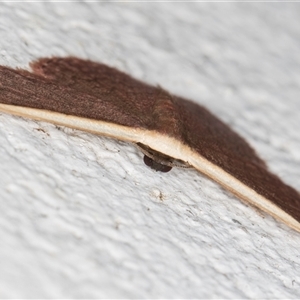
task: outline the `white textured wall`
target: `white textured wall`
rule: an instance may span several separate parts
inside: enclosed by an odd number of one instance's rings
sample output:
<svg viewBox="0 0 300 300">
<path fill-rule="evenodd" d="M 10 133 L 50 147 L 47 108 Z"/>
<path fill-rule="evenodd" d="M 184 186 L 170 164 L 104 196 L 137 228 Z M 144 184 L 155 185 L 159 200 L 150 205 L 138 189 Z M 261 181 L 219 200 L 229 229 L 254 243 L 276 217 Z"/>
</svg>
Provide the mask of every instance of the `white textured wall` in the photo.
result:
<svg viewBox="0 0 300 300">
<path fill-rule="evenodd" d="M 244 204 L 210 180 L 193 170 L 175 169 L 166 174 L 157 173 L 143 165 L 141 153 L 132 145 L 70 129 L 0 114 L 0 296 L 10 298 L 56 297 L 207 298 L 300 298 L 300 235 L 267 215 Z M 107 63 L 150 83 L 160 85 L 169 90 L 205 105 L 247 139 L 268 163 L 271 169 L 291 185 L 300 191 L 300 54 L 300 4 L 183 3 L 0 3 L 0 65 L 27 68 L 30 61 L 39 57 L 59 55 L 71 55 Z"/>
</svg>

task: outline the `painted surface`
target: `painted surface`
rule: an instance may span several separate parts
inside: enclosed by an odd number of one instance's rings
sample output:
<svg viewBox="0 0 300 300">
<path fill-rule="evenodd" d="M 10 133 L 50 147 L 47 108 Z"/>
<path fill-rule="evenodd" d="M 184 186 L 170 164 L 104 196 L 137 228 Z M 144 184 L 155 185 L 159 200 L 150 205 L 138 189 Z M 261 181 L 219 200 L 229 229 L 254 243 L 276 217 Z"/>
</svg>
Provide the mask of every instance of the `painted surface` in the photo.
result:
<svg viewBox="0 0 300 300">
<path fill-rule="evenodd" d="M 69 129 L 0 114 L 0 213 L 1 259 L 0 278 L 0 297 L 66 297 L 205 298 L 209 297 L 300 298 L 299 256 L 300 235 L 267 215 L 242 203 L 210 180 L 191 169 L 174 169 L 167 174 L 157 173 L 144 165 L 141 152 L 132 145 Z M 0 8 L 1 47 L 0 64 L 25 68 L 29 61 L 38 57 L 56 55 L 74 55 L 109 64 L 152 84 L 158 84 L 171 91 L 203 104 L 247 139 L 268 164 L 270 169 L 295 188 L 300 191 L 300 121 L 299 82 L 300 64 L 299 49 L 300 31 L 299 8 L 298 4 L 176 3 L 84 3 L 3 3 Z"/>
</svg>

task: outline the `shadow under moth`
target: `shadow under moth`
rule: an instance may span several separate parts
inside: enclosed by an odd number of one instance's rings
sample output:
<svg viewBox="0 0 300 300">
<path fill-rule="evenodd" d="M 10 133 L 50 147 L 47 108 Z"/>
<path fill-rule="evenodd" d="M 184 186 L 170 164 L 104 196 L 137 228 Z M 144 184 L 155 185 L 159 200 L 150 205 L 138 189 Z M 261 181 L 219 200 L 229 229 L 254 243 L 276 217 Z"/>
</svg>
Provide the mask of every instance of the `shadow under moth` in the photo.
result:
<svg viewBox="0 0 300 300">
<path fill-rule="evenodd" d="M 7 113 L 37 120 L 41 120 L 137 144 L 145 155 L 144 161 L 148 166 L 165 173 L 175 166 L 191 166 L 211 178 L 243 200 L 261 209 L 296 230 L 300 232 L 300 194 L 275 175 L 269 172 L 265 164 L 256 154 L 246 141 L 203 107 L 190 101 L 171 94 L 160 87 L 154 87 L 135 79 L 124 73 L 103 64 L 71 57 L 66 58 L 44 58 L 31 63 L 32 72 L 0 66 L 0 111 Z"/>
</svg>

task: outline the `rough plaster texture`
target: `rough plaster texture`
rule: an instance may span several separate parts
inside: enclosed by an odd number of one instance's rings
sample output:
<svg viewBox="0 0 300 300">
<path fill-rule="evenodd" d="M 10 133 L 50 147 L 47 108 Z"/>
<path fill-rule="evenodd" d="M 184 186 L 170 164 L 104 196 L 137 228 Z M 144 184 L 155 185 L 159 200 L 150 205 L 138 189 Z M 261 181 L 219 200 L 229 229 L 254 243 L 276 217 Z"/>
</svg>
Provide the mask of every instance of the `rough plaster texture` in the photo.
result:
<svg viewBox="0 0 300 300">
<path fill-rule="evenodd" d="M 300 234 L 277 222 L 271 217 L 241 202 L 216 184 L 192 169 L 175 169 L 166 174 L 156 173 L 143 164 L 141 154 L 133 145 L 49 124 L 0 114 L 0 237 L 0 297 L 97 298 L 295 298 L 300 298 Z M 27 67 L 30 61 L 39 57 L 57 55 L 73 55 L 110 64 L 152 84 L 159 84 L 169 90 L 205 105 L 247 139 L 268 164 L 271 169 L 291 185 L 300 191 L 300 88 L 300 31 L 300 4 L 285 3 L 101 3 L 0 3 L 0 64 L 15 67 Z"/>
</svg>

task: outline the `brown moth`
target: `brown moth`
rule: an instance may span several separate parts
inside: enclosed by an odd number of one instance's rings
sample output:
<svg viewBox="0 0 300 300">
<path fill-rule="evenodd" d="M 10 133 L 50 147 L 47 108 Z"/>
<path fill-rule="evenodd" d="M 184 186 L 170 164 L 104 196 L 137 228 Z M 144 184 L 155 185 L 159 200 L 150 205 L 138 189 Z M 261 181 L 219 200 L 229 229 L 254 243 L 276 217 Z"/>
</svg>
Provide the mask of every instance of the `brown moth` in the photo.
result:
<svg viewBox="0 0 300 300">
<path fill-rule="evenodd" d="M 140 147 L 145 155 L 144 162 L 154 169 L 166 172 L 174 166 L 192 166 L 217 182 L 240 198 L 265 211 L 300 232 L 300 196 L 298 192 L 284 183 L 275 175 L 269 172 L 264 162 L 258 157 L 253 149 L 237 134 L 203 107 L 190 101 L 171 94 L 160 87 L 154 87 L 137 80 L 115 69 L 100 63 L 70 57 L 68 58 L 43 58 L 31 64 L 32 72 L 0 66 L 0 111 L 37 120 L 41 120 L 135 143 Z"/>
</svg>

